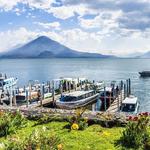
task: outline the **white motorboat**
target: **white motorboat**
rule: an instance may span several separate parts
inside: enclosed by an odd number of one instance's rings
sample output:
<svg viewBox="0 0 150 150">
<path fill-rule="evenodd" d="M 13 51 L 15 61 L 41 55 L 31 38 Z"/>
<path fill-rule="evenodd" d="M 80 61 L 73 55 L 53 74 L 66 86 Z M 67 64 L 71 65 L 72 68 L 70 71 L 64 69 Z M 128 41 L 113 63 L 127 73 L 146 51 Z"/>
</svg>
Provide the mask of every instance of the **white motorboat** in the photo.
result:
<svg viewBox="0 0 150 150">
<path fill-rule="evenodd" d="M 60 108 L 72 109 L 82 107 L 87 105 L 98 99 L 99 94 L 94 92 L 94 90 L 82 91 L 82 90 L 80 91 L 76 91 L 69 93 L 65 94 L 64 93 L 61 97 L 59 101 L 56 101 L 56 106 Z"/>
<path fill-rule="evenodd" d="M 132 95 L 130 95 L 130 96 L 125 98 L 123 101 L 121 106 L 120 109 L 121 112 L 129 113 L 133 113 L 134 114 L 138 113 L 139 106 L 138 99 L 138 98 Z"/>
</svg>

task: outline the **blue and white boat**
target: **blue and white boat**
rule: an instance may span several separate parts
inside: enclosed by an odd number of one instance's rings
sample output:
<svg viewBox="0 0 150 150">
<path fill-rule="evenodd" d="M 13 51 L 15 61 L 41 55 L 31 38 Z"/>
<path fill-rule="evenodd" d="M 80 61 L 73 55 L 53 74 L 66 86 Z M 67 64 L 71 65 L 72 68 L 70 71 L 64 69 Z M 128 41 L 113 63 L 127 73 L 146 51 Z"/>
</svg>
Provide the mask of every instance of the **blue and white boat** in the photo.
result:
<svg viewBox="0 0 150 150">
<path fill-rule="evenodd" d="M 6 77 L 0 76 L 0 89 L 2 90 L 6 90 L 10 88 L 11 87 L 15 86 L 17 83 L 18 79 L 16 78 L 10 77 L 12 78 L 8 78 L 5 76 Z"/>
<path fill-rule="evenodd" d="M 138 113 L 139 105 L 138 98 L 132 95 L 130 95 L 130 96 L 125 98 L 123 101 L 121 106 L 120 109 L 121 112 L 128 113 L 137 114 Z"/>
<path fill-rule="evenodd" d="M 56 101 L 56 106 L 60 108 L 67 109 L 73 109 L 83 107 L 91 103 L 92 103 L 98 99 L 99 94 L 92 90 L 85 91 L 81 90 L 82 91 L 75 91 L 70 93 L 64 94 L 61 96 L 60 100 Z"/>
</svg>

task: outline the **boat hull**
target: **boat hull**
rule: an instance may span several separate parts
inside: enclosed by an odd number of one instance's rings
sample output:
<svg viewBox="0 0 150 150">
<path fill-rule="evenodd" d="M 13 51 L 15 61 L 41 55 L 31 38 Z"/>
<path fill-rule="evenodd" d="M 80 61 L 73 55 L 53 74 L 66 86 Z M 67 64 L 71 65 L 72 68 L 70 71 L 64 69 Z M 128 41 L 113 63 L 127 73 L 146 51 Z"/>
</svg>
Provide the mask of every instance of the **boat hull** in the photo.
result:
<svg viewBox="0 0 150 150">
<path fill-rule="evenodd" d="M 139 72 L 140 76 L 143 77 L 150 77 L 150 71 L 142 71 L 144 72 Z"/>
<path fill-rule="evenodd" d="M 57 101 L 56 104 L 57 107 L 63 109 L 74 109 L 84 107 L 94 102 L 98 99 L 99 95 L 98 93 L 90 97 L 80 100 L 76 101 L 66 102 Z"/>
</svg>

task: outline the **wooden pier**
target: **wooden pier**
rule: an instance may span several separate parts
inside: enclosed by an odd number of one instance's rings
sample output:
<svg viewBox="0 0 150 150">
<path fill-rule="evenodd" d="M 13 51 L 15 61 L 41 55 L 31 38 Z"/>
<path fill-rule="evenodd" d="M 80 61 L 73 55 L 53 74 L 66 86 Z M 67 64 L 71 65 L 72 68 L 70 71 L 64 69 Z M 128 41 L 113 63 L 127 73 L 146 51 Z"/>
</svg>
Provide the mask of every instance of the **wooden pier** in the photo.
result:
<svg viewBox="0 0 150 150">
<path fill-rule="evenodd" d="M 33 110 L 39 107 L 42 107 L 46 109 L 46 108 L 42 106 L 44 106 L 49 104 L 53 104 L 54 107 L 56 105 L 54 105 L 60 98 L 62 93 L 62 91 L 64 94 L 75 91 L 76 90 L 81 90 L 81 88 L 84 89 L 86 88 L 86 84 L 82 84 L 78 87 L 72 86 L 75 88 L 71 89 L 71 86 L 66 86 L 66 91 L 64 91 L 62 90 L 62 86 L 60 86 L 60 94 L 55 94 L 54 87 L 54 85 L 52 85 L 52 97 L 44 99 L 43 92 L 44 87 L 41 88 L 41 95 L 38 102 L 33 103 L 29 104 L 30 100 L 28 98 L 25 104 L 17 107 L 20 109 L 33 109 Z M 130 79 L 129 79 L 125 81 L 125 83 L 122 81 L 120 82 L 118 90 L 118 94 L 115 94 L 115 97 L 113 97 L 114 99 L 112 103 L 110 102 L 109 107 L 106 107 L 106 100 L 107 96 L 106 95 L 106 87 L 104 87 L 104 111 L 102 112 L 114 113 L 119 112 L 120 108 L 121 105 L 123 100 L 131 94 L 131 83 Z M 88 102 L 87 104 L 82 107 L 85 107 L 90 104 Z M 14 106 L 16 105 L 12 106 L 12 102 L 10 105 L 12 107 L 16 107 Z M 111 97 L 110 96 L 110 101 L 111 101 Z M 114 88 L 113 86 L 112 88 Z M 50 86 L 49 87 L 50 89 Z M 12 97 L 11 98 L 12 100 Z"/>
<path fill-rule="evenodd" d="M 118 95 L 113 102 L 106 111 L 106 112 L 111 113 L 119 112 L 120 111 L 120 107 L 122 103 L 122 102 L 125 98 L 130 96 L 131 92 L 131 82 L 129 78 L 127 81 L 126 79 L 126 84 L 124 84 L 121 80 L 121 85 Z"/>
</svg>

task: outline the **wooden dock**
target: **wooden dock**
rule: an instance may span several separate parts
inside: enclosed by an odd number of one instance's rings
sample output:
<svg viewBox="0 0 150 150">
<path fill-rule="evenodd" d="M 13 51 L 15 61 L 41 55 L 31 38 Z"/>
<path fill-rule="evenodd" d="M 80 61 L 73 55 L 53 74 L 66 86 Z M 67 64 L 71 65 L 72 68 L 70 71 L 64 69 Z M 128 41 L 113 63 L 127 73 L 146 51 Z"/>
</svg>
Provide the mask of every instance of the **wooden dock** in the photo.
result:
<svg viewBox="0 0 150 150">
<path fill-rule="evenodd" d="M 123 100 L 125 99 L 124 92 L 124 90 L 121 90 L 118 96 L 114 101 L 109 107 L 106 111 L 106 112 L 110 113 L 114 113 L 119 111 L 121 105 Z"/>
</svg>

